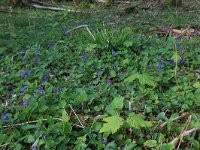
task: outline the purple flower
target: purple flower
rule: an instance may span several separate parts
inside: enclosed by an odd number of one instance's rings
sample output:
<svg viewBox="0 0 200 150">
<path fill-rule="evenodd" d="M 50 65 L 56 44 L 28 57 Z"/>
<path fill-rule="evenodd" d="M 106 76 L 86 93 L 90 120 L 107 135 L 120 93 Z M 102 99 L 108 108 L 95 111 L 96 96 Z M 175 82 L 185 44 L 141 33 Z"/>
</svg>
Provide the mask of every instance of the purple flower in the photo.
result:
<svg viewBox="0 0 200 150">
<path fill-rule="evenodd" d="M 63 87 L 60 87 L 59 90 L 59 92 L 62 92 L 63 91 Z"/>
<path fill-rule="evenodd" d="M 46 135 L 43 135 L 42 137 L 42 141 L 43 139 L 45 142 L 46 138 Z"/>
<path fill-rule="evenodd" d="M 116 68 L 113 64 L 112 69 L 114 71 L 116 71 Z"/>
<path fill-rule="evenodd" d="M 107 144 L 107 139 L 102 139 L 101 143 L 102 141 L 102 144 Z"/>
<path fill-rule="evenodd" d="M 33 146 L 32 145 L 31 150 L 38 150 L 38 146 Z"/>
<path fill-rule="evenodd" d="M 199 36 L 199 32 L 197 30 L 195 33 L 196 36 Z"/>
<path fill-rule="evenodd" d="M 6 73 L 10 73 L 10 69 L 8 67 L 6 70 Z"/>
<path fill-rule="evenodd" d="M 92 68 L 95 68 L 95 66 L 96 65 L 92 64 Z"/>
<path fill-rule="evenodd" d="M 33 62 L 35 63 L 39 61 L 39 57 L 34 57 Z"/>
<path fill-rule="evenodd" d="M 82 59 L 85 60 L 87 60 L 87 56 L 84 54 L 83 56 L 82 54 Z"/>
<path fill-rule="evenodd" d="M 147 67 L 149 69 L 151 69 L 151 65 L 149 63 Z"/>
<path fill-rule="evenodd" d="M 182 40 L 182 36 L 178 36 L 180 37 L 175 38 L 176 40 L 181 41 Z"/>
<path fill-rule="evenodd" d="M 57 93 L 57 89 L 54 89 L 53 91 L 53 95 L 56 95 Z"/>
<path fill-rule="evenodd" d="M 32 92 L 31 97 L 32 100 L 34 98 L 34 94 L 36 93 Z"/>
<path fill-rule="evenodd" d="M 44 76 L 43 80 L 44 82 L 48 82 L 48 76 Z"/>
<path fill-rule="evenodd" d="M 55 43 L 48 43 L 47 46 L 47 48 L 49 48 L 53 46 L 54 46 Z"/>
<path fill-rule="evenodd" d="M 41 50 L 39 48 L 38 53 L 39 54 L 41 54 Z"/>
<path fill-rule="evenodd" d="M 29 77 L 32 73 L 32 70 L 31 69 L 28 73 Z"/>
<path fill-rule="evenodd" d="M 8 120 L 9 117 L 8 116 L 6 113 L 2 113 L 2 114 L 4 120 Z"/>
<path fill-rule="evenodd" d="M 22 88 L 22 92 L 25 92 L 27 90 L 27 86 L 25 86 Z"/>
<path fill-rule="evenodd" d="M 164 68 L 160 65 L 158 65 L 157 68 L 158 71 L 162 71 L 163 69 Z"/>
<path fill-rule="evenodd" d="M 39 88 L 38 93 L 39 95 L 43 95 L 44 91 L 43 89 Z"/>
<path fill-rule="evenodd" d="M 162 57 L 158 59 L 159 63 L 163 63 L 164 57 L 162 55 Z"/>
<path fill-rule="evenodd" d="M 23 58 L 25 59 L 23 60 L 25 65 L 27 62 L 27 58 Z"/>
<path fill-rule="evenodd" d="M 107 78 L 106 80 L 106 84 L 110 85 L 111 84 L 111 80 Z"/>
<path fill-rule="evenodd" d="M 28 99 L 25 99 L 23 103 L 23 106 L 26 107 L 27 107 L 29 103 Z"/>
<path fill-rule="evenodd" d="M 170 64 L 174 64 L 174 60 L 172 58 L 170 61 Z"/>
<path fill-rule="evenodd" d="M 100 77 L 101 76 L 101 72 L 99 70 L 97 73 L 97 77 Z"/>
<path fill-rule="evenodd" d="M 125 74 L 125 72 L 121 72 L 121 75 L 124 76 Z"/>
<path fill-rule="evenodd" d="M 26 50 L 23 49 L 22 52 L 24 55 L 26 52 Z"/>
<path fill-rule="evenodd" d="M 22 78 L 26 78 L 27 76 L 25 72 L 22 73 Z"/>
<path fill-rule="evenodd" d="M 181 57 L 180 62 L 181 65 L 185 64 L 184 63 L 184 59 L 185 58 Z"/>
<path fill-rule="evenodd" d="M 116 56 L 117 54 L 118 53 L 114 50 L 112 50 L 112 56 Z"/>
<path fill-rule="evenodd" d="M 181 48 L 181 44 L 178 43 L 177 46 L 177 50 L 180 50 Z"/>
</svg>

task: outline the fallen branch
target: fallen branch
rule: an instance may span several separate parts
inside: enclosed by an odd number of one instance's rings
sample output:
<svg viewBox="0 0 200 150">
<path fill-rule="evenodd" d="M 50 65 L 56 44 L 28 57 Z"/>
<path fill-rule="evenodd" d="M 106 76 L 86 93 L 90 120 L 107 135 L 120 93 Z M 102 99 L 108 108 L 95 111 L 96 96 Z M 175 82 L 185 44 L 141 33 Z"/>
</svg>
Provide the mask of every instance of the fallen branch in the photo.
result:
<svg viewBox="0 0 200 150">
<path fill-rule="evenodd" d="M 196 127 L 196 128 L 191 129 L 184 132 L 183 132 L 182 136 L 184 137 L 189 135 L 195 132 L 196 131 L 200 130 L 200 127 Z M 179 138 L 180 137 L 176 137 L 175 139 L 170 142 L 171 143 L 176 146 L 178 144 Z"/>
<path fill-rule="evenodd" d="M 29 5 L 31 6 L 38 9 L 48 10 L 59 11 L 64 11 L 67 9 L 63 8 L 53 7 L 46 6 L 42 6 L 34 4 L 33 5 Z"/>
<path fill-rule="evenodd" d="M 79 26 L 78 26 L 72 29 L 67 31 L 66 34 L 67 34 L 77 29 L 84 28 L 86 29 L 88 33 L 89 33 L 92 37 L 95 42 L 96 39 L 90 30 L 88 26 L 89 25 L 81 25 Z"/>
<path fill-rule="evenodd" d="M 187 113 L 183 113 L 182 115 L 175 118 L 170 121 L 173 122 L 177 120 L 181 119 L 189 115 Z M 161 129 L 165 127 L 167 124 L 167 122 L 165 122 L 161 125 L 160 126 Z"/>
<path fill-rule="evenodd" d="M 192 34 L 196 33 L 194 34 L 199 35 L 200 33 L 200 31 L 199 31 L 192 29 L 186 28 L 188 29 L 183 30 L 173 29 L 166 29 L 168 30 L 164 29 L 156 30 L 155 32 L 158 34 L 166 34 L 165 37 L 166 38 L 172 35 L 178 36 L 175 38 L 183 37 L 181 36 L 186 35 L 189 40 L 191 38 L 191 34 Z"/>
<path fill-rule="evenodd" d="M 116 1 L 114 1 L 114 3 L 119 4 L 130 4 L 131 2 L 130 1 L 120 0 L 122 1 L 118 0 Z"/>
</svg>

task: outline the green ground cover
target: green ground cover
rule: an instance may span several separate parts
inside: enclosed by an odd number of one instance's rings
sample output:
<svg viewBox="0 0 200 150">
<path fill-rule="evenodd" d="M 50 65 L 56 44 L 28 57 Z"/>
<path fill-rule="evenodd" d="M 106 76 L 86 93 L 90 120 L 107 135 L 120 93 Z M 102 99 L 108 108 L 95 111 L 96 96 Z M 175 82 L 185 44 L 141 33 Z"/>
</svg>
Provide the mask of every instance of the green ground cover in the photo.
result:
<svg viewBox="0 0 200 150">
<path fill-rule="evenodd" d="M 1 114 L 0 149 L 78 149 L 122 149 L 126 150 L 137 149 L 159 149 L 168 150 L 173 149 L 174 144 L 170 143 L 184 131 L 199 128 L 200 124 L 200 66 L 200 36 L 196 31 L 192 36 L 192 40 L 185 37 L 177 38 L 172 36 L 167 39 L 155 34 L 155 30 L 168 27 L 179 28 L 192 28 L 199 29 L 200 17 L 192 5 L 185 5 L 180 8 L 160 8 L 154 7 L 150 10 L 145 10 L 139 7 L 131 13 L 120 15 L 117 6 L 106 8 L 93 5 L 82 12 L 78 13 L 42 11 L 38 10 L 21 9 L 9 14 L 0 13 L 0 110 Z M 199 130 L 182 138 L 176 145 L 180 144 L 179 149 L 192 149 L 196 150 L 200 148 L 200 142 Z M 73 28 L 82 25 L 87 25 L 92 34 L 85 28 L 78 29 L 68 32 Z M 181 115 L 185 116 L 175 121 L 171 121 Z M 166 121 L 167 125 L 162 126 Z"/>
</svg>

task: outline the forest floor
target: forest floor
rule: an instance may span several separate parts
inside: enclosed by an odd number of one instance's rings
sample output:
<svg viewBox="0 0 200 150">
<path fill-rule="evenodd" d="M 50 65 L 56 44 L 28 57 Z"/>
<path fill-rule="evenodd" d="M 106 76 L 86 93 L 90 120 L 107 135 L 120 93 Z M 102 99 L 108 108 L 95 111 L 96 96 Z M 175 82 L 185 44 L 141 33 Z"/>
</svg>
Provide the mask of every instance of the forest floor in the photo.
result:
<svg viewBox="0 0 200 150">
<path fill-rule="evenodd" d="M 60 3 L 55 6 L 72 10 L 76 12 L 60 11 L 59 12 L 26 8 L 16 8 L 0 6 L 0 34 L 0 111 L 1 115 L 0 126 L 0 149 L 39 149 L 95 149 L 120 149 L 127 150 L 154 149 L 171 150 L 175 148 L 195 150 L 200 148 L 200 68 L 200 13 L 198 1 L 185 1 L 181 7 L 170 7 L 162 1 L 159 3 L 154 0 L 143 1 L 139 0 L 131 3 L 122 3 L 107 7 L 97 4 L 75 6 L 71 3 Z M 177 30 L 184 32 L 177 35 Z"/>
</svg>

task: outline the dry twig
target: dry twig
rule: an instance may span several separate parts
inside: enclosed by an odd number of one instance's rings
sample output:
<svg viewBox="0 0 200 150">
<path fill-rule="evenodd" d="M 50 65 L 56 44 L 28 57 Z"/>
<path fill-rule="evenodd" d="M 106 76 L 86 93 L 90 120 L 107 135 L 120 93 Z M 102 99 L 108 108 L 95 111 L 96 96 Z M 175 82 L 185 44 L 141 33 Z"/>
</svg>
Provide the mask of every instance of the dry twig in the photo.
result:
<svg viewBox="0 0 200 150">
<path fill-rule="evenodd" d="M 188 118 L 184 127 L 184 129 L 180 135 L 179 137 L 179 141 L 177 149 L 178 150 L 180 146 L 181 142 L 183 138 L 183 134 L 187 129 L 191 121 L 191 114 Z"/>
<path fill-rule="evenodd" d="M 77 119 L 81 125 L 82 128 L 84 128 L 84 126 L 81 122 L 78 116 L 75 111 L 69 103 L 69 105 L 70 107 Z"/>
<path fill-rule="evenodd" d="M 90 30 L 88 26 L 89 25 L 81 25 L 79 26 L 78 26 L 72 29 L 67 31 L 66 34 L 67 34 L 77 29 L 84 28 L 86 29 L 88 33 L 89 33 L 92 37 L 95 42 L 96 39 Z"/>
<path fill-rule="evenodd" d="M 196 131 L 200 130 L 200 127 L 196 127 L 196 128 L 191 129 L 183 132 L 182 136 L 184 137 L 189 135 L 195 132 Z M 177 144 L 179 140 L 179 137 L 176 137 L 175 139 L 170 142 L 174 145 L 178 145 Z"/>
<path fill-rule="evenodd" d="M 190 115 L 187 120 L 185 124 L 184 128 L 181 134 L 173 140 L 171 142 L 174 146 L 175 148 L 177 145 L 178 144 L 177 150 L 178 150 L 179 147 L 184 136 L 190 135 L 192 133 L 200 129 L 200 127 L 194 128 L 190 130 L 187 131 L 187 129 L 191 121 L 191 117 L 193 116 Z"/>
<path fill-rule="evenodd" d="M 182 115 L 175 118 L 171 120 L 173 122 L 177 120 L 181 119 L 189 115 L 187 113 L 183 113 Z M 161 125 L 160 126 L 161 129 L 165 127 L 167 124 L 167 122 L 165 122 Z"/>
<path fill-rule="evenodd" d="M 1 126 L 4 128 L 11 128 L 21 126 L 28 124 L 36 123 L 40 120 L 33 120 L 35 121 L 30 121 L 22 123 L 19 123 L 7 126 Z M 62 121 L 64 121 L 60 118 L 53 118 L 53 120 Z M 76 124 L 71 124 L 74 126 L 78 126 L 76 127 L 84 128 L 81 126 Z M 47 121 L 47 119 L 42 119 L 42 121 Z"/>
</svg>

